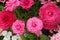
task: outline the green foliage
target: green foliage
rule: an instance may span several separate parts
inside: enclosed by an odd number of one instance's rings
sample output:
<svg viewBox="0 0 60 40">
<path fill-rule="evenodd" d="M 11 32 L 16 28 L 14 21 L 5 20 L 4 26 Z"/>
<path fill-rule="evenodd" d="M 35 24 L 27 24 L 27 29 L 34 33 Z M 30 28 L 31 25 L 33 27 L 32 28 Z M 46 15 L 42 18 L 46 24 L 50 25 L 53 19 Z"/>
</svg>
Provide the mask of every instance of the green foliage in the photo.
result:
<svg viewBox="0 0 60 40">
<path fill-rule="evenodd" d="M 4 39 L 3 38 L 3 36 L 0 36 L 0 40 Z"/>
<path fill-rule="evenodd" d="M 22 40 L 28 40 L 28 38 L 27 38 L 23 35 L 20 36 Z"/>
<path fill-rule="evenodd" d="M 4 8 L 1 4 L 0 6 L 0 10 L 1 12 Z"/>
<path fill-rule="evenodd" d="M 60 2 L 57 3 L 58 7 L 60 7 Z"/>
<path fill-rule="evenodd" d="M 26 36 L 27 36 L 28 39 L 29 37 L 29 40 L 38 40 L 36 39 L 37 37 L 37 36 L 33 34 L 29 33 L 28 32 Z"/>
<path fill-rule="evenodd" d="M 40 36 L 40 40 L 49 40 L 48 36 L 47 36 L 43 34 L 43 35 Z"/>
<path fill-rule="evenodd" d="M 41 5 L 39 1 L 38 0 L 34 0 L 35 2 L 35 4 L 29 9 L 31 10 L 26 10 L 19 6 L 14 12 L 16 13 L 17 19 L 20 19 L 25 21 L 26 22 L 28 18 L 35 17 L 37 16 L 38 18 L 38 15 L 39 9 Z"/>
<path fill-rule="evenodd" d="M 27 32 L 25 35 L 21 35 L 22 40 L 37 40 L 37 36 L 31 33 Z"/>
</svg>

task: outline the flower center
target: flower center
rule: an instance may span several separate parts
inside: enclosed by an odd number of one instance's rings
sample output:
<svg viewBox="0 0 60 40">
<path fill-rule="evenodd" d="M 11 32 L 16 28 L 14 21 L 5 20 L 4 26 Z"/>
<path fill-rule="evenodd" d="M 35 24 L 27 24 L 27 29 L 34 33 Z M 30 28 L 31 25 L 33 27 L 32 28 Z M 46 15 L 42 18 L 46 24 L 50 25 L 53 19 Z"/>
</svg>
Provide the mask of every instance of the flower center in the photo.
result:
<svg viewBox="0 0 60 40">
<path fill-rule="evenodd" d="M 4 16 L 2 20 L 4 21 L 2 22 L 8 22 L 9 21 L 9 17 L 5 16 L 5 18 Z"/>
<path fill-rule="evenodd" d="M 20 30 L 21 26 L 20 25 L 16 25 L 16 29 L 19 30 Z"/>
<path fill-rule="evenodd" d="M 49 17 L 50 16 L 53 16 L 53 12 L 48 12 Z"/>
<path fill-rule="evenodd" d="M 32 23 L 32 26 L 35 27 L 37 26 L 36 23 Z"/>
</svg>

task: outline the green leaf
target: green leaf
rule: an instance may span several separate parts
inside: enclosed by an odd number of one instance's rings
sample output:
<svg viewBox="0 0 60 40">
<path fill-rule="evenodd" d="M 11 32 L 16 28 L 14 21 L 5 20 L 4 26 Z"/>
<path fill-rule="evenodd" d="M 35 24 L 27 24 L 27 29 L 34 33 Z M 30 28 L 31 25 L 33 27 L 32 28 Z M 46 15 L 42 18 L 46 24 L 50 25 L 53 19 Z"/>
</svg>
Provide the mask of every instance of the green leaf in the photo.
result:
<svg viewBox="0 0 60 40">
<path fill-rule="evenodd" d="M 43 34 L 44 35 L 40 35 L 40 40 L 49 40 L 48 36 L 47 36 Z"/>
<path fill-rule="evenodd" d="M 27 33 L 27 37 L 31 40 L 36 40 L 37 36 L 36 38 L 36 35 L 29 33 Z"/>
<path fill-rule="evenodd" d="M 5 36 L 0 36 L 0 40 L 2 40 L 4 37 Z"/>
<path fill-rule="evenodd" d="M 4 8 L 4 7 L 0 5 L 0 10 L 1 12 Z"/>
<path fill-rule="evenodd" d="M 20 36 L 22 40 L 28 40 L 28 38 L 27 38 L 23 35 Z"/>
</svg>

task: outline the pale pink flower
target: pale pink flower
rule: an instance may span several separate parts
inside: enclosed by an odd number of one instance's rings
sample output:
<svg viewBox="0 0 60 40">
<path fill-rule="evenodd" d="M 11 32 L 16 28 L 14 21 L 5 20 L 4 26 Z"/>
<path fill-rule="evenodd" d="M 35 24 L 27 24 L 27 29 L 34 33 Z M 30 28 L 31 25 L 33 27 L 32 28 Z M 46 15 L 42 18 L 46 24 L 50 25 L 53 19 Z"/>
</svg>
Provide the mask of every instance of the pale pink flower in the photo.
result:
<svg viewBox="0 0 60 40">
<path fill-rule="evenodd" d="M 34 6 L 34 0 L 20 0 L 20 6 L 25 9 L 28 10 L 32 7 L 33 4 Z"/>
<path fill-rule="evenodd" d="M 56 33 L 58 34 L 54 34 L 51 38 L 51 40 L 60 40 L 60 33 Z"/>
<path fill-rule="evenodd" d="M 52 3 L 60 2 L 60 0 L 38 0 L 42 3 L 40 4 Z"/>
<path fill-rule="evenodd" d="M 34 18 L 29 18 L 26 25 L 27 27 L 27 29 L 28 31 L 37 35 L 40 35 L 41 33 L 41 29 L 42 31 L 43 25 L 42 20 L 41 20 L 36 17 L 32 17 Z"/>
<path fill-rule="evenodd" d="M 13 33 L 22 35 L 25 31 L 24 27 L 25 27 L 24 21 L 20 20 L 16 20 L 13 24 L 12 27 Z"/>
<path fill-rule="evenodd" d="M 59 9 L 57 5 L 53 3 L 49 3 L 44 5 L 39 9 L 39 16 L 43 21 L 45 30 L 46 29 L 51 30 L 57 27 L 58 22 L 59 18 L 59 13 L 60 15 Z"/>
<path fill-rule="evenodd" d="M 51 1 L 49 0 L 38 0 L 42 3 L 40 4 L 45 4 Z"/>
<path fill-rule="evenodd" d="M 4 3 L 6 0 L 0 0 L 0 2 Z"/>
<path fill-rule="evenodd" d="M 11 11 L 15 10 L 20 4 L 20 1 L 18 0 L 8 0 L 5 5 L 5 9 Z"/>
<path fill-rule="evenodd" d="M 58 2 L 60 2 L 60 0 L 55 0 Z"/>
</svg>

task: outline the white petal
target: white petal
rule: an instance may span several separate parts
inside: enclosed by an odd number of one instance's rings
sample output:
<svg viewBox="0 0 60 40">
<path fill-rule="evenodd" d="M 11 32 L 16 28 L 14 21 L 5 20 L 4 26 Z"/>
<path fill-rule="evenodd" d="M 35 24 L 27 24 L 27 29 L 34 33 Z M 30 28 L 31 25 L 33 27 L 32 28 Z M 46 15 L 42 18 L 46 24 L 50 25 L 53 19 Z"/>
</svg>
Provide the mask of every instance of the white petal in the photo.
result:
<svg viewBox="0 0 60 40">
<path fill-rule="evenodd" d="M 17 35 L 12 36 L 12 40 L 22 40 L 19 34 Z"/>
<path fill-rule="evenodd" d="M 12 32 L 9 31 L 7 35 L 8 36 L 12 36 Z"/>
<path fill-rule="evenodd" d="M 3 35 L 1 36 L 6 36 L 7 35 L 7 31 L 6 30 L 1 33 Z"/>
<path fill-rule="evenodd" d="M 12 40 L 17 40 L 17 36 L 15 34 L 13 37 L 12 35 Z"/>
<path fill-rule="evenodd" d="M 10 37 L 6 37 L 6 36 L 2 39 L 5 40 L 10 40 Z"/>
<path fill-rule="evenodd" d="M 18 40 L 22 40 L 19 34 L 16 35 Z"/>
</svg>

